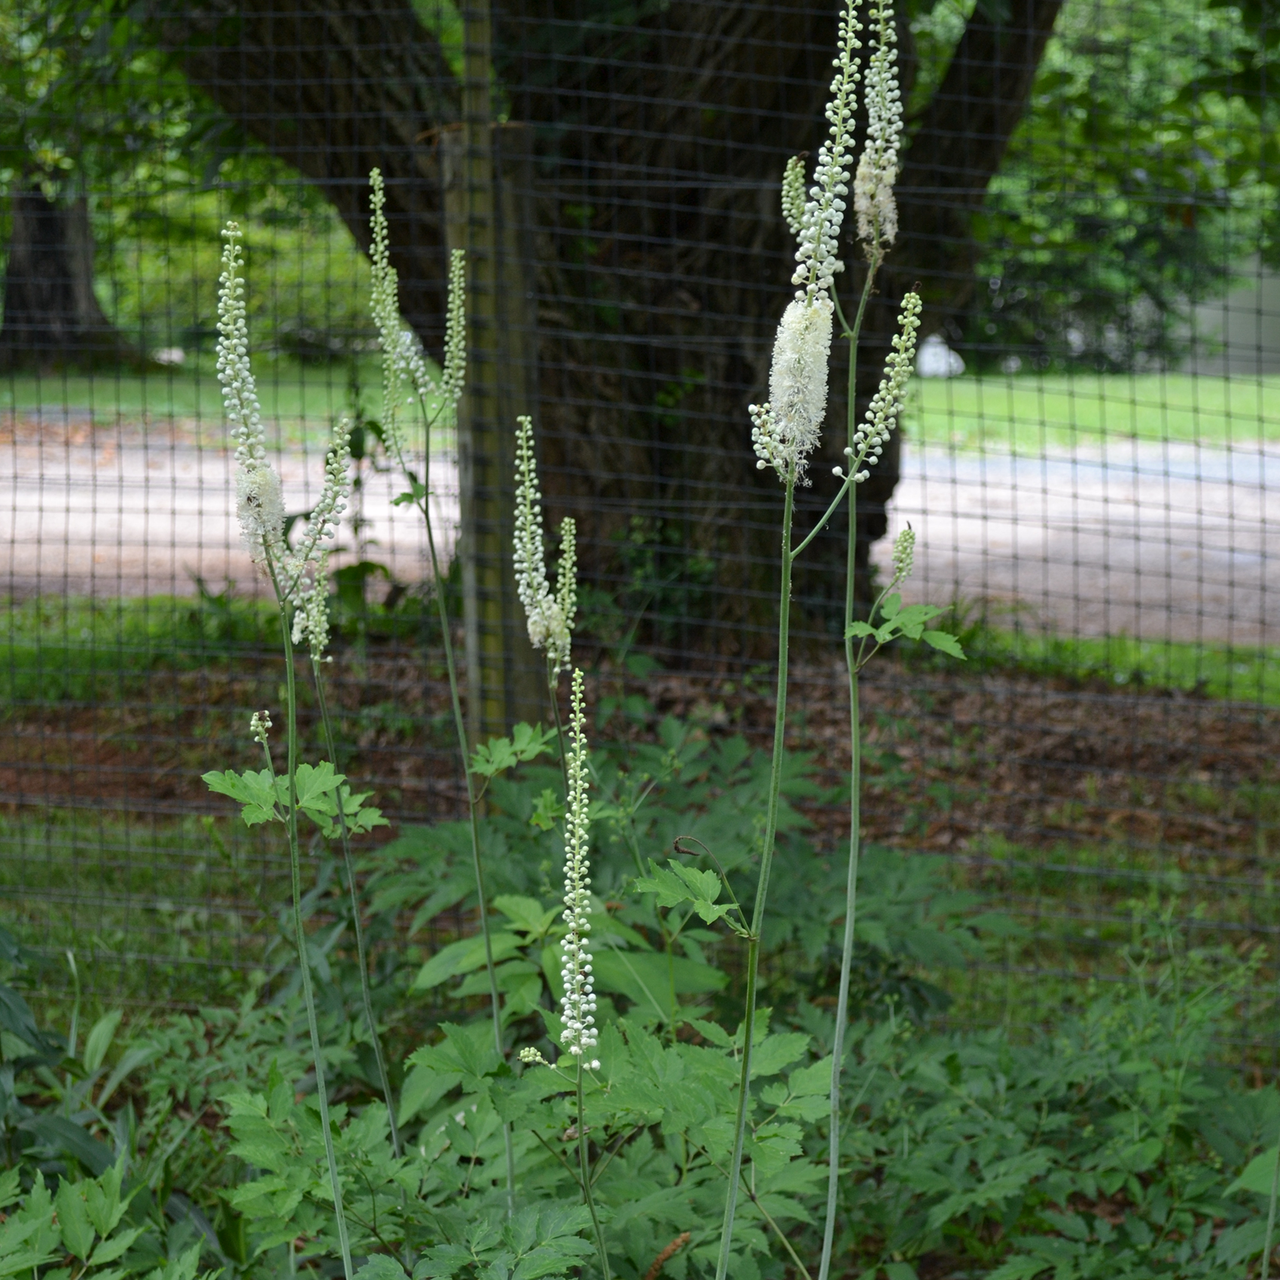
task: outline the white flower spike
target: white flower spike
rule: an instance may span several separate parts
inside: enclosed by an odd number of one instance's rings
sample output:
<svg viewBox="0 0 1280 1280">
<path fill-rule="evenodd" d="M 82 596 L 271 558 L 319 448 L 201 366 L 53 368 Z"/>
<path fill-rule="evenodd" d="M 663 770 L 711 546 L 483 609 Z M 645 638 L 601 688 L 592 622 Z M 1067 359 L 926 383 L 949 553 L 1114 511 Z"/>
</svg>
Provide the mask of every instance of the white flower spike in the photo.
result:
<svg viewBox="0 0 1280 1280">
<path fill-rule="evenodd" d="M 821 147 L 808 200 L 800 205 L 804 169 L 798 157 L 788 163 L 783 183 L 783 213 L 798 238 L 797 267 L 792 279 L 798 290 L 781 319 L 775 339 L 769 382 L 770 398 L 766 404 L 749 406 L 753 424 L 752 440 L 760 468 L 773 467 L 784 482 L 803 480 L 808 458 L 818 444 L 826 410 L 834 306 L 830 294 L 835 275 L 844 268 L 837 251 L 849 187 L 850 146 L 859 74 L 856 59 L 860 28 L 852 0 L 848 0 L 840 21 L 840 42 L 826 115 L 830 134 Z"/>
<path fill-rule="evenodd" d="M 594 1070 L 600 1065 L 598 1060 L 585 1061 L 588 1053 L 597 1043 L 594 1014 L 597 1006 L 593 988 L 591 953 L 588 940 L 590 930 L 589 821 L 587 744 L 585 739 L 584 680 L 581 670 L 573 671 L 569 722 L 570 748 L 567 760 L 568 792 L 566 827 L 565 896 L 563 918 L 568 928 L 562 943 L 562 977 L 565 993 L 561 1003 L 563 1024 L 560 1040 L 567 1052 Z"/>
<path fill-rule="evenodd" d="M 554 676 L 569 668 L 571 654 L 571 636 L 576 604 L 576 524 L 568 518 L 561 525 L 562 546 L 556 593 L 552 594 L 546 574 L 541 502 L 534 451 L 532 419 L 523 415 L 517 421 L 516 462 L 516 497 L 514 543 L 514 564 L 518 595 L 526 614 L 529 639 L 534 649 L 546 651 L 549 668 Z"/>
<path fill-rule="evenodd" d="M 867 68 L 865 91 L 868 121 L 866 141 L 857 169 L 854 185 L 854 201 L 859 233 L 869 261 L 877 262 L 887 247 L 892 245 L 897 235 L 897 210 L 893 190 L 898 170 L 898 157 L 902 128 L 902 111 L 897 72 L 896 30 L 891 0 L 878 0 L 870 12 L 869 21 L 875 32 L 875 46 Z"/>
<path fill-rule="evenodd" d="M 230 221 L 225 229 L 218 311 L 217 370 L 227 416 L 235 443 L 237 514 L 244 541 L 255 562 L 266 568 L 278 592 L 281 606 L 295 608 L 292 633 L 294 644 L 307 640 L 312 658 L 319 661 L 329 640 L 327 556 L 350 495 L 350 423 L 344 419 L 336 422 L 325 466 L 325 481 L 296 550 L 288 547 L 284 539 L 285 507 L 280 477 L 267 458 L 261 412 L 249 360 L 242 255 L 239 226 Z"/>
<path fill-rule="evenodd" d="M 853 446 L 856 451 L 855 468 L 864 463 L 869 466 L 877 465 L 894 426 L 902 410 L 905 393 L 911 376 L 916 348 L 916 334 L 920 325 L 921 299 L 912 291 L 904 296 L 899 322 L 899 332 L 891 341 L 892 351 L 886 362 L 884 375 L 870 404 L 863 424 L 853 436 Z M 870 470 L 855 470 L 853 479 L 860 484 L 870 477 Z"/>
<path fill-rule="evenodd" d="M 399 415 L 405 390 L 425 405 L 438 397 L 441 409 L 452 411 L 461 397 L 465 379 L 466 349 L 465 287 L 465 251 L 456 248 L 450 256 L 444 347 L 444 364 L 439 384 L 429 373 L 420 341 L 402 320 L 398 300 L 398 274 L 390 262 L 389 231 L 385 211 L 385 186 L 379 169 L 370 171 L 371 242 L 370 255 L 372 270 L 371 314 L 379 333 L 383 370 L 383 429 L 392 448 L 401 453 L 406 447 Z"/>
</svg>

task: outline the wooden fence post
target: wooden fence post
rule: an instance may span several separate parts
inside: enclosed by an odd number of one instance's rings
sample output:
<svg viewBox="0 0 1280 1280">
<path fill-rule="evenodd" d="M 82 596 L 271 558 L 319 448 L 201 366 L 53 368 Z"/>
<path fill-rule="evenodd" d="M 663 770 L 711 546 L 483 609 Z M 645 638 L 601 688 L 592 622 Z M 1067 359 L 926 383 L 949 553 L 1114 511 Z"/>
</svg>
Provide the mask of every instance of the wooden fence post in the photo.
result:
<svg viewBox="0 0 1280 1280">
<path fill-rule="evenodd" d="M 463 93 L 463 123 L 440 133 L 448 247 L 466 249 L 468 276 L 468 378 L 458 417 L 462 573 L 470 732 L 476 741 L 507 734 L 511 723 L 541 718 L 543 658 L 530 647 L 512 567 L 514 437 L 517 415 L 536 413 L 536 341 L 529 225 L 530 158 L 528 129 L 521 125 L 494 125 L 490 117 L 490 21 L 487 3 L 464 8 L 466 39 Z"/>
</svg>

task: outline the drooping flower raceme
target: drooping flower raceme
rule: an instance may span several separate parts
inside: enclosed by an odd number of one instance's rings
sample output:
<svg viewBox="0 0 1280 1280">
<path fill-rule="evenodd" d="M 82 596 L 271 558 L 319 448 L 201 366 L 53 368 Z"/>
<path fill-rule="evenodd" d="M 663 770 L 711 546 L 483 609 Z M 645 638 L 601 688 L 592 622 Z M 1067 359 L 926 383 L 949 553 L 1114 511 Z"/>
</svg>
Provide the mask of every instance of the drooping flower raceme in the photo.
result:
<svg viewBox="0 0 1280 1280">
<path fill-rule="evenodd" d="M 222 233 L 224 241 L 218 307 L 217 377 L 222 387 L 225 412 L 235 444 L 237 515 L 245 545 L 256 563 L 279 562 L 283 554 L 284 506 L 280 479 L 267 458 L 261 411 L 249 360 L 241 234 L 237 223 L 229 222 Z"/>
<path fill-rule="evenodd" d="M 817 446 L 826 411 L 828 370 L 834 307 L 830 295 L 835 275 L 844 268 L 837 252 L 848 192 L 851 136 L 859 74 L 856 59 L 859 26 L 852 0 L 848 0 L 840 21 L 839 48 L 826 116 L 830 133 L 820 149 L 809 199 L 800 207 L 797 193 L 803 168 L 797 157 L 788 164 L 783 186 L 783 212 L 798 239 L 797 267 L 792 280 L 798 291 L 784 313 L 775 338 L 769 382 L 770 398 L 766 404 L 749 406 L 753 424 L 752 439 L 760 470 L 772 466 L 783 480 L 802 480 L 809 456 Z"/>
<path fill-rule="evenodd" d="M 781 207 L 784 218 L 792 235 L 798 240 L 802 232 L 806 200 L 804 162 L 800 156 L 793 156 L 788 161 L 785 169 L 781 187 Z"/>
<path fill-rule="evenodd" d="M 870 471 L 858 469 L 864 464 L 871 466 L 878 464 L 886 443 L 902 409 L 905 395 L 912 371 L 916 347 L 916 334 L 920 324 L 921 300 L 913 291 L 904 296 L 899 322 L 899 331 L 891 341 L 891 352 L 887 360 L 883 377 L 867 411 L 863 424 L 853 436 L 853 480 L 860 484 L 870 477 Z M 836 474 L 842 474 L 842 469 L 836 468 Z"/>
<path fill-rule="evenodd" d="M 561 525 L 562 545 L 556 594 L 552 594 L 546 575 L 541 502 L 534 451 L 532 419 L 523 415 L 517 421 L 514 565 L 518 595 L 525 611 L 530 642 L 535 650 L 546 650 L 549 669 L 553 676 L 568 668 L 571 652 L 571 635 L 576 603 L 576 524 L 568 518 Z"/>
<path fill-rule="evenodd" d="M 439 382 L 430 374 L 420 341 L 402 319 L 398 299 L 398 274 L 390 261 L 389 232 L 385 209 L 385 187 L 379 168 L 370 171 L 371 242 L 370 255 L 372 271 L 371 314 L 379 333 L 383 372 L 383 427 L 390 446 L 399 453 L 406 447 L 399 410 L 406 390 L 424 406 L 436 399 L 438 412 L 454 410 L 461 396 L 465 379 L 466 332 L 465 309 L 465 252 L 458 248 L 450 254 L 444 347 L 444 363 Z"/>
<path fill-rule="evenodd" d="M 893 190 L 898 170 L 898 157 L 902 128 L 902 111 L 897 72 L 897 38 L 892 3 L 888 0 L 878 0 L 868 18 L 875 31 L 875 44 L 866 72 L 865 95 L 868 118 L 866 140 L 857 168 L 854 184 L 854 201 L 859 233 L 869 260 L 877 262 L 885 247 L 893 244 L 897 234 L 897 210 Z"/>
<path fill-rule="evenodd" d="M 594 1014 L 596 1010 L 588 936 L 590 932 L 589 819 L 587 746 L 585 737 L 584 682 L 581 670 L 573 671 L 569 723 L 570 749 L 566 763 L 568 781 L 566 837 L 564 920 L 568 928 L 562 943 L 562 977 L 565 993 L 561 1003 L 563 1025 L 560 1040 L 567 1052 L 593 1069 L 599 1068 L 599 1060 L 587 1061 L 589 1052 L 597 1043 Z"/>
<path fill-rule="evenodd" d="M 225 227 L 218 310 L 217 373 L 222 386 L 225 409 L 235 443 L 237 514 L 243 538 L 254 560 L 267 570 L 279 594 L 281 607 L 294 607 L 293 643 L 308 642 L 313 659 L 319 659 L 328 641 L 328 543 L 333 542 L 350 493 L 350 424 L 345 418 L 336 423 L 326 461 L 324 485 L 296 549 L 290 549 L 284 539 L 285 510 L 281 479 L 267 458 L 261 412 L 249 359 L 240 228 L 233 221 Z"/>
</svg>

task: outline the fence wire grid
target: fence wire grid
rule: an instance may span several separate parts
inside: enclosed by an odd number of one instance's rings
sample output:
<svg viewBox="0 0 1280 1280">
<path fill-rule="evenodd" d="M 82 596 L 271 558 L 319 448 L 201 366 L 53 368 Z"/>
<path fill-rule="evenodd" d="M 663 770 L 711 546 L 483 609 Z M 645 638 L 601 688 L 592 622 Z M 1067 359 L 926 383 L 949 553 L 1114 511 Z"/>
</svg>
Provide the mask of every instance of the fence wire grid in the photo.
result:
<svg viewBox="0 0 1280 1280">
<path fill-rule="evenodd" d="M 777 189 L 787 158 L 819 148 L 837 10 L 808 0 L 546 0 L 457 7 L 442 0 L 148 0 L 4 0 L 0 113 L 4 295 L 0 328 L 4 635 L 0 671 L 0 901 L 16 933 L 52 958 L 72 947 L 103 998 L 151 1003 L 223 996 L 264 960 L 283 886 L 280 854 L 232 821 L 199 775 L 241 760 L 248 711 L 278 702 L 281 673 L 262 585 L 238 539 L 232 468 L 213 356 L 221 225 L 234 217 L 245 231 L 252 356 L 291 512 L 312 505 L 333 419 L 354 421 L 358 479 L 333 581 L 342 767 L 375 792 L 395 824 L 456 815 L 460 800 L 423 535 L 378 444 L 380 356 L 368 312 L 368 173 L 382 168 L 404 317 L 439 358 L 448 250 L 469 250 L 472 380 L 458 429 L 434 436 L 431 499 L 452 568 L 445 588 L 468 617 L 469 678 L 485 726 L 529 706 L 506 555 L 513 417 L 534 416 L 550 521 L 577 518 L 584 586 L 580 632 L 604 734 L 649 732 L 666 713 L 763 743 L 769 727 L 779 493 L 753 466 L 746 404 L 763 397 L 773 330 L 789 295 L 790 252 Z M 918 283 L 925 300 L 924 338 L 904 427 L 859 499 L 860 593 L 885 572 L 892 535 L 909 520 L 919 539 L 909 598 L 947 605 L 971 660 L 950 666 L 898 654 L 867 676 L 868 838 L 912 854 L 931 853 L 1025 926 L 1007 950 L 962 974 L 982 1015 L 1040 1019 L 1088 976 L 1121 976 L 1136 902 L 1167 906 L 1198 940 L 1276 948 L 1280 746 L 1276 495 L 1280 487 L 1280 303 L 1276 105 L 1269 87 L 1280 35 L 1256 0 L 902 0 L 896 12 L 908 130 L 898 188 L 902 228 L 872 305 L 856 383 L 860 403 L 875 390 L 901 294 Z M 832 785 L 848 765 L 839 624 L 845 531 L 837 521 L 816 541 L 798 579 L 793 628 L 799 645 L 789 743 Z M 796 518 L 805 529 L 833 496 L 845 405 L 834 391 L 826 441 Z M 1275 1050 L 1275 966 L 1267 966 L 1243 1031 L 1249 1049 Z M 839 845 L 841 806 L 814 803 L 815 839 Z M 848 243 L 845 291 L 863 269 Z"/>
</svg>

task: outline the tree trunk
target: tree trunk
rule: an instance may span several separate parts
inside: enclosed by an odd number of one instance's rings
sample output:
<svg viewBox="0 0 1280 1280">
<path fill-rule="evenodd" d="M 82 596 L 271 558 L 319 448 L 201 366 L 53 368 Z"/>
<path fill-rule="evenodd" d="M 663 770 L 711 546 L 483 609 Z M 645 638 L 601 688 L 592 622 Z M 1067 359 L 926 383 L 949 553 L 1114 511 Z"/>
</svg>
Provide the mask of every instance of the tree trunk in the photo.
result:
<svg viewBox="0 0 1280 1280">
<path fill-rule="evenodd" d="M 529 124 L 535 140 L 534 187 L 522 201 L 536 233 L 539 412 L 549 516 L 577 515 L 587 571 L 616 571 L 620 531 L 628 530 L 716 562 L 716 581 L 704 599 L 683 606 L 699 620 L 698 642 L 729 650 L 752 646 L 747 623 L 769 611 L 779 498 L 771 476 L 755 470 L 745 406 L 765 387 L 774 328 L 788 296 L 792 252 L 779 211 L 778 185 L 787 156 L 821 143 L 837 6 L 819 15 L 803 0 L 774 0 L 768 6 L 688 0 L 642 9 L 634 24 L 621 25 L 594 0 L 513 0 L 494 16 L 496 78 L 511 119 Z M 257 139 L 323 187 L 362 246 L 368 243 L 366 171 L 376 163 L 385 172 L 405 315 L 432 346 L 441 331 L 444 260 L 436 138 L 440 127 L 458 118 L 458 89 L 436 42 L 403 0 L 295 0 L 284 12 L 263 0 L 200 0 L 156 22 L 195 80 Z M 1061 0 L 1012 0 L 1002 24 L 974 13 L 938 93 L 913 129 L 900 186 L 902 234 L 870 315 L 859 380 L 860 394 L 875 389 L 903 289 L 920 279 L 935 330 L 964 305 L 973 284 L 969 223 L 1018 123 Z M 898 478 L 897 454 L 893 450 L 859 496 L 864 548 L 884 531 L 884 507 Z M 830 467 L 843 443 L 843 396 L 833 396 L 828 457 L 800 506 L 802 523 L 826 504 Z M 834 564 L 845 538 L 835 529 L 814 552 Z M 802 584 L 815 597 L 834 590 L 819 572 Z M 712 635 L 700 622 L 708 616 L 727 626 Z"/>
<path fill-rule="evenodd" d="M 36 186 L 18 186 L 11 194 L 11 232 L 3 298 L 3 321 L 0 325 L 0 367 L 44 370 L 137 358 L 134 351 L 105 315 L 93 290 L 93 241 L 85 197 L 64 204 L 52 201 Z"/>
</svg>

